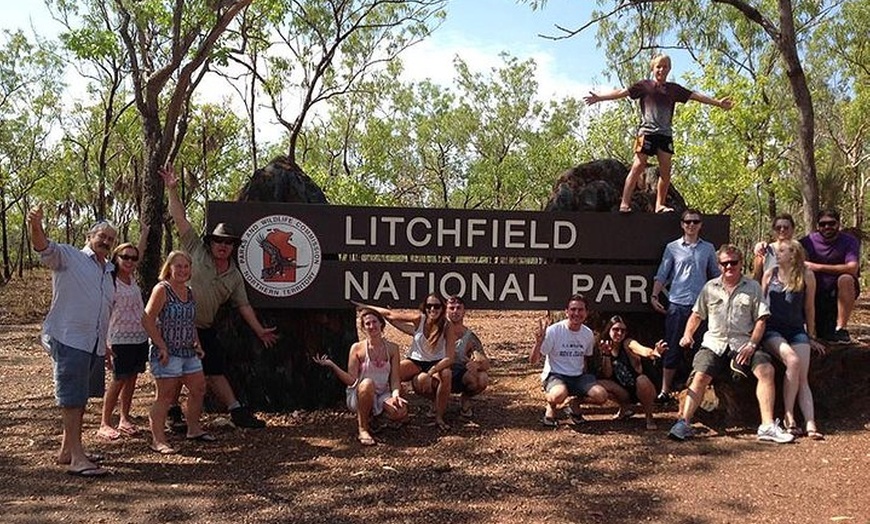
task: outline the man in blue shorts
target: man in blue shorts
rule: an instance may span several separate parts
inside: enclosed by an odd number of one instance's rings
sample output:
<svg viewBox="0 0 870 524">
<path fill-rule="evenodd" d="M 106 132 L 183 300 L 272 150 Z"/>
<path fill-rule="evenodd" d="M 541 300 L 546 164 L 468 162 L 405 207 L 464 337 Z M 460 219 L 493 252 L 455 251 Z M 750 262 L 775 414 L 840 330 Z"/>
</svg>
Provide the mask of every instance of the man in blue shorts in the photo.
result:
<svg viewBox="0 0 870 524">
<path fill-rule="evenodd" d="M 97 455 L 85 453 L 82 443 L 82 423 L 88 397 L 103 397 L 105 387 L 105 357 L 107 332 L 114 291 L 114 282 L 111 274 L 112 264 L 107 261 L 116 238 L 116 231 L 107 221 L 98 222 L 88 231 L 86 245 L 82 249 L 48 240 L 43 227 L 43 211 L 34 207 L 28 214 L 32 246 L 39 253 L 41 262 L 52 270 L 53 293 L 51 306 L 43 324 L 43 340 L 52 358 L 56 400 L 62 411 L 63 437 L 57 462 L 68 466 L 67 473 L 82 477 L 96 477 L 105 475 L 109 472 L 95 463 L 101 458 Z"/>
<path fill-rule="evenodd" d="M 565 310 L 566 319 L 551 325 L 548 317 L 540 320 L 536 334 L 536 340 L 530 354 L 530 363 L 537 364 L 543 354 L 545 358 L 542 375 L 542 386 L 545 393 L 546 409 L 542 422 L 545 426 L 553 427 L 557 426 L 556 411 L 568 398 L 572 396 L 572 420 L 576 425 L 585 421 L 579 410 L 581 401 L 599 405 L 606 403 L 608 394 L 604 387 L 597 382 L 595 375 L 587 372 L 589 361 L 593 354 L 595 342 L 595 337 L 591 329 L 584 325 L 588 312 L 586 299 L 583 295 L 575 294 L 569 300 Z"/>
<path fill-rule="evenodd" d="M 773 418 L 776 391 L 774 371 L 770 354 L 757 349 L 764 333 L 769 310 L 758 282 L 742 275 L 743 255 L 735 245 L 725 244 L 717 252 L 717 259 L 723 275 L 706 283 L 698 297 L 680 343 L 684 348 L 693 345 L 693 335 L 703 320 L 708 320 L 708 329 L 703 338 L 702 346 L 693 359 L 693 377 L 679 417 L 668 434 L 671 439 L 682 441 L 694 436 L 691 420 L 709 385 L 716 376 L 730 371 L 741 376 L 754 375 L 757 380 L 756 392 L 761 418 L 757 433 L 758 441 L 789 443 L 795 437 L 780 427 L 779 422 Z"/>
</svg>

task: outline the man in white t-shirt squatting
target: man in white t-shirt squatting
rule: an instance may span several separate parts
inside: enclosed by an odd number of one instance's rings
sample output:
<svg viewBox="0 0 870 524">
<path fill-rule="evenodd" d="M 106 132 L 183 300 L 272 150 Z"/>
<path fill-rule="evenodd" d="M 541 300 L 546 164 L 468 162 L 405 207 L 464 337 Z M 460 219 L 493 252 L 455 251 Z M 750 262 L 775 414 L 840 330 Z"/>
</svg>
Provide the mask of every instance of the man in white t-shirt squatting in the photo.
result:
<svg viewBox="0 0 870 524">
<path fill-rule="evenodd" d="M 591 329 L 584 325 L 588 313 L 586 298 L 582 295 L 576 294 L 571 296 L 565 309 L 566 319 L 551 325 L 549 317 L 539 320 L 535 344 L 530 354 L 530 362 L 535 365 L 544 354 L 545 360 L 541 376 L 547 405 L 545 415 L 541 422 L 546 426 L 553 427 L 557 426 L 556 411 L 568 398 L 573 396 L 571 420 L 576 424 L 584 421 L 579 409 L 580 403 L 603 404 L 608 400 L 608 393 L 597 381 L 595 375 L 587 372 L 589 359 L 593 354 L 595 337 Z"/>
</svg>

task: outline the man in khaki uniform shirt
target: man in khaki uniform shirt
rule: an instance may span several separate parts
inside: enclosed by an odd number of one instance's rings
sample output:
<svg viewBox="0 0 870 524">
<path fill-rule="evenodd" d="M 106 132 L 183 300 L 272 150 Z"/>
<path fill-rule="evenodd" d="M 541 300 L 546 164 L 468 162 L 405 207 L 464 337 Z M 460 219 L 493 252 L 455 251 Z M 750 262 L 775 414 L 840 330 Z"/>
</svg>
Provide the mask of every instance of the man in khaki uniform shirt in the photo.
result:
<svg viewBox="0 0 870 524">
<path fill-rule="evenodd" d="M 248 301 L 241 273 L 233 261 L 232 254 L 240 239 L 223 223 L 217 225 L 212 232 L 201 239 L 193 229 L 186 216 L 186 212 L 177 192 L 178 179 L 170 166 L 161 171 L 169 198 L 169 210 L 178 230 L 182 244 L 193 260 L 191 286 L 197 304 L 195 321 L 201 344 L 205 352 L 203 368 L 209 388 L 228 409 L 234 424 L 241 427 L 256 428 L 265 427 L 265 422 L 255 417 L 250 410 L 239 403 L 225 374 L 226 362 L 226 352 L 212 326 L 217 310 L 229 300 L 266 347 L 271 347 L 277 339 L 275 328 L 264 328 L 257 318 L 256 314 Z"/>
</svg>

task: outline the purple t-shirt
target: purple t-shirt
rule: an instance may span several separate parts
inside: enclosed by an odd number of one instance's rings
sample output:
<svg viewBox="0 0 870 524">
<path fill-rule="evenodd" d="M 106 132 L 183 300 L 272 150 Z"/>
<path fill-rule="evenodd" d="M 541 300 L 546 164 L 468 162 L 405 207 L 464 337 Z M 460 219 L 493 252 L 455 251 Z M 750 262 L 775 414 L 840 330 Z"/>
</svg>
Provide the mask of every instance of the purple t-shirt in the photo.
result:
<svg viewBox="0 0 870 524">
<path fill-rule="evenodd" d="M 686 103 L 693 92 L 676 83 L 666 82 L 661 85 L 652 80 L 647 79 L 636 83 L 629 87 L 628 91 L 630 99 L 640 99 L 642 121 L 639 128 L 639 134 L 648 135 L 655 134 L 672 136 L 672 121 L 676 103 Z"/>
<path fill-rule="evenodd" d="M 807 254 L 807 260 L 811 262 L 828 265 L 841 264 L 852 262 L 859 262 L 859 252 L 860 246 L 858 240 L 850 234 L 839 233 L 834 239 L 832 243 L 827 243 L 817 230 L 799 240 Z M 815 272 L 817 288 L 821 290 L 831 290 L 836 288 L 838 275 L 825 272 Z"/>
</svg>

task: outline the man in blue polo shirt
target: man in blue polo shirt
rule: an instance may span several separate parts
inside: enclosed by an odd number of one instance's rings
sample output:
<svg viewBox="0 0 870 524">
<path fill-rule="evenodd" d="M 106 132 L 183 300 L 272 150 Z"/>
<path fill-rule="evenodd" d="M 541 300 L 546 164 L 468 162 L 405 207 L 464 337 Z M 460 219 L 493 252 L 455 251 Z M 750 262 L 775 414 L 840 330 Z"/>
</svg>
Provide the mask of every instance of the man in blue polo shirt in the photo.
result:
<svg viewBox="0 0 870 524">
<path fill-rule="evenodd" d="M 83 477 L 95 477 L 107 474 L 107 470 L 97 465 L 98 456 L 85 454 L 82 443 L 82 422 L 88 397 L 102 397 L 104 393 L 104 369 L 107 330 L 114 291 L 114 284 L 111 274 L 112 264 L 107 261 L 116 237 L 116 230 L 107 222 L 98 222 L 88 231 L 86 245 L 82 249 L 48 240 L 43 227 L 43 211 L 35 207 L 28 214 L 32 246 L 39 253 L 41 262 L 52 270 L 53 293 L 51 306 L 43 324 L 43 338 L 53 362 L 56 401 L 62 412 L 63 436 L 57 463 L 68 465 L 67 473 Z"/>
<path fill-rule="evenodd" d="M 682 237 L 667 244 L 654 281 L 651 302 L 652 307 L 658 312 L 666 315 L 665 330 L 665 340 L 670 348 L 677 349 L 693 307 L 702 289 L 708 280 L 718 277 L 721 273 L 718 265 L 714 245 L 701 239 L 702 216 L 699 210 L 688 208 L 682 214 L 681 219 Z M 661 391 L 657 398 L 658 403 L 666 403 L 672 400 L 672 387 L 678 372 L 684 375 L 687 371 L 683 352 L 678 350 L 665 352 L 663 359 L 663 377 Z M 668 306 L 666 310 L 660 301 L 659 296 L 666 286 L 668 287 Z M 700 337 L 704 331 L 703 326 L 695 336 Z"/>
</svg>

